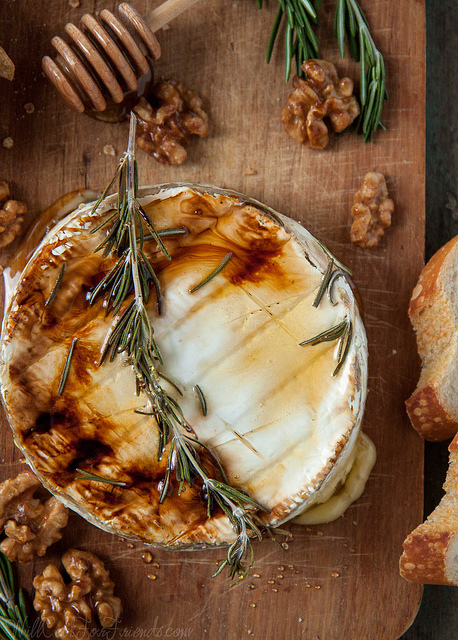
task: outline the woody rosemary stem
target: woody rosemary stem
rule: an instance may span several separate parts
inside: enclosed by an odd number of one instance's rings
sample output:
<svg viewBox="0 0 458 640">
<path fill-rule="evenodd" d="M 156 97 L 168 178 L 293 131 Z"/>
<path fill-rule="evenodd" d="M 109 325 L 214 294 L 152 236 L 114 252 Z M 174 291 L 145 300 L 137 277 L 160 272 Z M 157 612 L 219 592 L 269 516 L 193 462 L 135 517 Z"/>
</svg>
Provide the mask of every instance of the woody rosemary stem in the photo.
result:
<svg viewBox="0 0 458 640">
<path fill-rule="evenodd" d="M 135 134 L 137 121 L 135 115 L 131 119 L 131 125 L 129 131 L 129 135 L 127 153 L 127 163 L 128 167 L 127 174 L 127 206 L 131 211 L 133 208 L 134 200 L 136 196 L 135 181 L 135 167 L 132 171 L 131 167 L 134 167 L 135 159 Z M 140 284 L 140 280 L 138 270 L 138 257 L 136 237 L 136 226 L 135 215 L 130 215 L 130 249 L 132 256 L 132 273 L 134 288 L 134 292 L 137 308 L 143 308 L 143 297 Z"/>
</svg>

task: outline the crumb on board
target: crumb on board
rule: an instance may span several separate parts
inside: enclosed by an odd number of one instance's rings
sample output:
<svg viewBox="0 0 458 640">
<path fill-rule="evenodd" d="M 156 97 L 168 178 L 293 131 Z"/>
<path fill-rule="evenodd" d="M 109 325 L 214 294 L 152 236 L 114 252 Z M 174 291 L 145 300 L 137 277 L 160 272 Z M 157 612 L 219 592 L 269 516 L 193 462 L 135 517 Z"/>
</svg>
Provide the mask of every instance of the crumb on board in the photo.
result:
<svg viewBox="0 0 458 640">
<path fill-rule="evenodd" d="M 10 149 L 13 147 L 14 143 L 13 138 L 8 136 L 9 137 L 4 138 L 2 142 L 2 146 L 5 148 Z"/>
</svg>

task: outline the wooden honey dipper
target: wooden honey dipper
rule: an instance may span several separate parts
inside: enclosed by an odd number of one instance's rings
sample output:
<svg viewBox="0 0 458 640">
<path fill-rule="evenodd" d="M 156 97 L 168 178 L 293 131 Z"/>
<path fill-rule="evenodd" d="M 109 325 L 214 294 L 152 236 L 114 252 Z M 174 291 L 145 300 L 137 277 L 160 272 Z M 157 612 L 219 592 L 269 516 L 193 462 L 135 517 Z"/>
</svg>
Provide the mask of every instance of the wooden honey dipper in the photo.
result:
<svg viewBox="0 0 458 640">
<path fill-rule="evenodd" d="M 107 121 L 116 121 L 125 116 L 147 90 L 152 79 L 152 72 L 147 56 L 157 61 L 161 54 L 160 45 L 154 33 L 199 0 L 167 0 L 144 17 L 128 3 L 121 3 L 118 8 L 118 17 L 104 8 L 97 17 L 87 13 L 81 17 L 81 29 L 69 22 L 64 28 L 70 39 L 68 43 L 57 35 L 51 41 L 57 53 L 55 60 L 46 55 L 41 62 L 44 72 L 66 103 L 74 110 Z"/>
</svg>

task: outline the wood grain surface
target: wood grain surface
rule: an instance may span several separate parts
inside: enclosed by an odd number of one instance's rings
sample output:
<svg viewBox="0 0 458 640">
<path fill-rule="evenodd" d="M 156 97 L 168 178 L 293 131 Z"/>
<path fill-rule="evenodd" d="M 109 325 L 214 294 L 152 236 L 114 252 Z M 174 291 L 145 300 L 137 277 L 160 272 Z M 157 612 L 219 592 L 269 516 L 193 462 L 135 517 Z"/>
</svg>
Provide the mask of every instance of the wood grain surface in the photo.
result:
<svg viewBox="0 0 458 640">
<path fill-rule="evenodd" d="M 156 75 L 177 78 L 201 95 L 211 118 L 211 137 L 191 143 L 187 162 L 179 167 L 163 167 L 139 152 L 141 183 L 146 184 L 178 180 L 212 183 L 244 192 L 301 222 L 351 268 L 362 299 L 370 353 L 369 395 L 364 427 L 378 448 L 378 459 L 364 494 L 337 522 L 308 529 L 291 524 L 293 538 L 286 552 L 269 541 L 255 544 L 256 566 L 252 576 L 232 589 L 224 578 L 210 579 L 223 551 L 175 552 L 153 550 L 155 565 L 142 562 L 143 545 L 131 545 L 92 527 L 74 514 L 61 542 L 52 547 L 47 557 L 20 568 L 21 583 L 30 591 L 33 577 L 50 560 L 58 562 L 63 551 L 72 545 L 93 551 L 106 562 L 125 607 L 117 637 L 181 637 L 238 640 L 244 637 L 320 640 L 394 640 L 409 626 L 418 608 L 422 588 L 403 581 L 397 573 L 402 540 L 422 519 L 423 443 L 409 424 L 402 404 L 413 388 L 419 371 L 413 337 L 407 317 L 407 302 L 423 263 L 424 225 L 425 3 L 411 0 L 362 2 L 377 42 L 386 55 L 389 99 L 382 115 L 387 128 L 372 145 L 353 135 L 334 139 L 322 153 L 307 149 L 285 136 L 279 114 L 290 88 L 283 82 L 283 54 L 277 50 L 271 66 L 264 65 L 266 42 L 277 7 L 272 0 L 259 12 L 255 0 L 203 0 L 159 35 L 164 55 L 156 67 Z M 126 124 L 107 125 L 70 112 L 58 99 L 41 74 L 40 57 L 50 51 L 49 41 L 70 20 L 76 22 L 83 12 L 114 6 L 113 2 L 84 1 L 73 10 L 65 0 L 3 0 L 0 41 L 16 63 L 16 78 L 12 84 L 0 79 L 0 139 L 10 136 L 15 143 L 11 150 L 0 147 L 0 178 L 11 181 L 15 196 L 29 202 L 28 222 L 61 193 L 83 186 L 103 188 L 126 144 Z M 349 243 L 350 210 L 353 194 L 367 170 L 376 167 L 385 173 L 396 208 L 393 225 L 377 249 L 363 251 Z M 339 71 L 355 74 L 355 64 L 339 61 L 331 30 L 334 1 L 324 1 L 321 29 L 322 54 L 338 64 Z M 0 434 L 3 479 L 21 470 L 21 453 L 15 449 L 4 417 Z M 117 157 L 105 155 L 103 147 L 112 144 Z M 23 105 L 32 101 L 36 110 L 28 115 Z"/>
</svg>

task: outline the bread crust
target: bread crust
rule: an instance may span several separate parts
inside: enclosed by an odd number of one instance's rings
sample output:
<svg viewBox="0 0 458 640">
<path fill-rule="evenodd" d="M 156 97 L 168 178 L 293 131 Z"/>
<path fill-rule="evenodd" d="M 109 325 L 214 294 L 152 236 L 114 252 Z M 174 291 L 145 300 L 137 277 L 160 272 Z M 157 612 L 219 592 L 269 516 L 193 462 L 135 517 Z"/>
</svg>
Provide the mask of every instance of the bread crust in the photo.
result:
<svg viewBox="0 0 458 640">
<path fill-rule="evenodd" d="M 429 384 L 421 388 L 417 388 L 410 398 L 406 402 L 407 412 L 413 426 L 424 439 L 431 441 L 441 441 L 453 437 L 456 433 L 458 429 L 458 425 L 455 419 L 447 412 L 443 406 L 435 388 Z"/>
<path fill-rule="evenodd" d="M 454 394 L 453 382 L 456 377 L 458 362 L 458 306 L 456 300 L 456 278 L 458 271 L 458 235 L 436 253 L 424 268 L 412 295 L 409 310 L 409 315 L 416 333 L 418 350 L 422 361 L 422 373 L 416 390 L 406 402 L 406 408 L 413 426 L 427 440 L 438 441 L 453 437 L 449 448 L 450 454 L 449 468 L 444 486 L 445 494 L 439 504 L 424 523 L 420 524 L 403 542 L 404 551 L 400 559 L 400 574 L 409 581 L 426 584 L 458 585 L 458 413 L 450 399 Z"/>
<path fill-rule="evenodd" d="M 451 367 L 452 358 L 449 352 L 458 334 L 455 309 L 454 292 L 448 285 L 447 276 L 458 262 L 458 235 L 439 250 L 425 266 L 413 291 L 409 309 L 409 316 L 416 333 L 418 351 L 422 361 L 422 373 L 418 386 L 406 403 L 407 412 L 412 424 L 421 436 L 430 441 L 441 441 L 454 436 L 458 431 L 458 415 L 453 415 L 441 391 L 443 376 L 447 374 L 447 368 Z"/>
<path fill-rule="evenodd" d="M 400 559 L 400 574 L 409 581 L 426 584 L 458 585 L 458 569 L 456 561 L 456 547 L 458 543 L 458 520 L 456 516 L 458 497 L 458 435 L 456 435 L 449 448 L 450 454 L 450 462 L 444 487 L 446 493 L 439 504 L 424 523 L 420 524 L 405 540 L 403 544 L 404 551 Z"/>
</svg>

